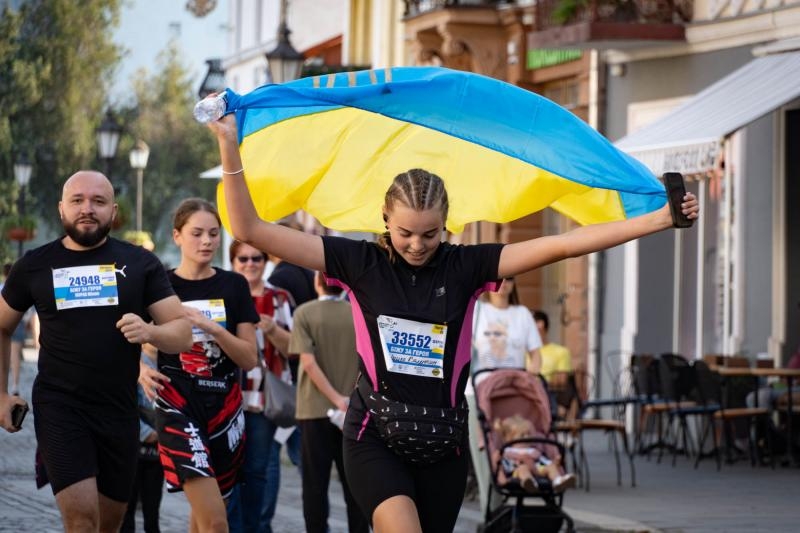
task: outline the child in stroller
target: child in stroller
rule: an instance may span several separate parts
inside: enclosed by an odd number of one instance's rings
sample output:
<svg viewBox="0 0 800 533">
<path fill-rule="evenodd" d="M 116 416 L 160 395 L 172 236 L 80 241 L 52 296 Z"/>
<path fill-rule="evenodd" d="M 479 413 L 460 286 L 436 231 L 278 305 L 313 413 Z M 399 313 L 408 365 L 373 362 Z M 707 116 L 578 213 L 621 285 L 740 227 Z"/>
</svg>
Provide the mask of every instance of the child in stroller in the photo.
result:
<svg viewBox="0 0 800 533">
<path fill-rule="evenodd" d="M 534 493 L 539 491 L 539 481 L 544 477 L 549 480 L 553 491 L 558 493 L 575 486 L 575 475 L 565 473 L 561 465 L 561 459 L 560 454 L 550 459 L 545 453 L 541 446 L 523 440 L 536 436 L 535 428 L 531 421 L 518 414 L 511 416 L 495 420 L 494 429 L 501 438 L 504 443 L 522 440 L 505 448 L 500 461 L 503 474 L 507 477 L 516 478 L 520 484 L 526 491 Z M 494 452 L 499 455 L 499 451 Z"/>
<path fill-rule="evenodd" d="M 555 482 L 535 466 L 539 457 L 544 457 L 542 463 L 551 462 L 556 479 L 564 473 L 560 466 L 560 459 L 565 453 L 563 446 L 555 438 L 551 430 L 551 413 L 549 396 L 543 379 L 523 369 L 481 369 L 473 375 L 476 404 L 475 409 L 480 431 L 475 435 L 477 448 L 489 463 L 491 479 L 484 514 L 485 522 L 478 530 L 487 533 L 535 530 L 542 533 L 561 531 L 565 522 L 567 531 L 574 531 L 573 519 L 562 508 L 564 495 L 575 482 L 572 476 L 561 479 L 558 484 L 559 490 L 555 490 Z M 502 432 L 503 420 L 524 420 L 524 435 L 534 435 L 514 439 Z M 515 461 L 522 464 L 530 460 L 527 467 L 533 478 L 539 477 L 534 485 L 512 476 L 517 466 L 507 470 Z M 513 459 L 518 448 L 535 448 L 536 458 Z M 509 458 L 504 461 L 507 451 Z"/>
</svg>

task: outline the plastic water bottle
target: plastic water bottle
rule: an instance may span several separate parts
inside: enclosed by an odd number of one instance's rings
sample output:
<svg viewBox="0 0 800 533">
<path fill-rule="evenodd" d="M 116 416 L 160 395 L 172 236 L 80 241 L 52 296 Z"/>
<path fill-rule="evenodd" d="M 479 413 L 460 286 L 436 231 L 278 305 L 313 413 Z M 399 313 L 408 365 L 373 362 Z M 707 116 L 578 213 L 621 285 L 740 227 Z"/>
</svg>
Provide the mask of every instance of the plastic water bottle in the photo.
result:
<svg viewBox="0 0 800 533">
<path fill-rule="evenodd" d="M 331 422 L 335 425 L 341 430 L 343 427 L 345 416 L 345 411 L 338 409 L 328 409 L 327 414 Z"/>
<path fill-rule="evenodd" d="M 195 106 L 193 112 L 194 118 L 199 122 L 203 124 L 218 120 L 225 115 L 227 106 L 226 93 L 224 91 L 214 96 L 209 96 L 198 102 Z"/>
</svg>

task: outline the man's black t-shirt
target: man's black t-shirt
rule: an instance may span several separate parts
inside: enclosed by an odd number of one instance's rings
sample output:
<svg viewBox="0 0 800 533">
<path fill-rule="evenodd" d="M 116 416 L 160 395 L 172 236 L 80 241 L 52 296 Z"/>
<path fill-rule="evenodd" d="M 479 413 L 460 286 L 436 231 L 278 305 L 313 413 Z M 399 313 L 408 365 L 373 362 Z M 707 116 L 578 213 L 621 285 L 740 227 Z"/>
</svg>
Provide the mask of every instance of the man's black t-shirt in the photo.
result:
<svg viewBox="0 0 800 533">
<path fill-rule="evenodd" d="M 303 267 L 289 263 L 284 260 L 277 264 L 267 280 L 270 285 L 288 291 L 292 296 L 294 300 L 294 308 L 302 304 L 317 299 L 317 294 L 314 285 L 314 275 L 312 271 Z"/>
<path fill-rule="evenodd" d="M 76 251 L 65 248 L 60 239 L 28 252 L 14 265 L 1 294 L 12 308 L 21 312 L 34 304 L 41 324 L 38 374 L 34 387 L 34 402 L 58 401 L 74 405 L 103 408 L 105 413 L 137 416 L 137 382 L 141 345 L 129 343 L 115 325 L 125 312 L 137 314 L 149 323 L 151 319 L 146 310 L 150 305 L 175 294 L 157 257 L 143 248 L 109 237 L 103 245 L 90 250 Z"/>
<path fill-rule="evenodd" d="M 213 320 L 224 322 L 225 328 L 235 336 L 238 324 L 243 322 L 258 323 L 259 319 L 246 279 L 240 274 L 215 268 L 215 274 L 209 278 L 197 280 L 190 280 L 179 277 L 173 270 L 168 273 L 169 279 L 177 295 L 183 303 L 194 302 L 193 306 L 204 312 Z M 193 330 L 194 343 L 191 351 L 179 354 L 169 354 L 159 351 L 158 358 L 159 369 L 171 374 L 177 371 L 193 376 L 208 377 L 226 377 L 239 367 L 227 355 L 215 341 L 201 331 Z"/>
</svg>

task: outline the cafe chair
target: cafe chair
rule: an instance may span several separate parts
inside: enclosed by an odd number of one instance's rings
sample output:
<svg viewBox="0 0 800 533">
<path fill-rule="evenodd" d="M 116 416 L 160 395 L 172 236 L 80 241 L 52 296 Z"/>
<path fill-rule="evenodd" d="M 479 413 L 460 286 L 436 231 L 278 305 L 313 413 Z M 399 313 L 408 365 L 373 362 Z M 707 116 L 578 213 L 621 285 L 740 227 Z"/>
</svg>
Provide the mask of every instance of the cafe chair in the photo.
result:
<svg viewBox="0 0 800 533">
<path fill-rule="evenodd" d="M 705 354 L 703 357 L 703 361 L 712 369 L 718 366 L 723 366 L 724 362 L 726 356 L 722 354 Z"/>
<path fill-rule="evenodd" d="M 798 441 L 796 429 L 790 443 L 790 436 L 788 430 L 788 417 L 792 416 L 792 423 L 796 426 L 800 421 L 800 392 L 796 392 L 791 393 L 792 397 L 791 406 L 791 413 L 789 403 L 789 392 L 787 391 L 779 396 L 775 402 L 775 408 L 780 418 L 779 426 L 782 438 L 785 434 L 785 441 L 790 448 L 795 450 L 798 445 Z M 787 452 L 791 458 L 792 452 L 787 446 Z"/>
<path fill-rule="evenodd" d="M 696 382 L 694 370 L 687 359 L 680 355 L 671 353 L 664 353 L 658 358 L 661 393 L 664 402 L 667 406 L 667 432 L 665 438 L 665 445 L 659 448 L 658 462 L 662 457 L 662 453 L 665 448 L 672 450 L 672 465 L 675 466 L 678 453 L 683 453 L 688 457 L 692 457 L 691 437 L 688 421 L 689 417 L 705 416 L 709 412 L 706 406 L 698 404 L 693 398 L 696 394 Z"/>
<path fill-rule="evenodd" d="M 636 425 L 634 447 L 637 453 L 650 457 L 650 452 L 666 446 L 664 431 L 664 419 L 669 409 L 669 405 L 664 401 L 661 391 L 661 384 L 659 376 L 659 366 L 657 358 L 650 354 L 633 354 L 631 358 L 632 381 L 639 404 L 638 422 Z M 654 440 L 648 440 L 647 435 L 655 434 Z"/>
<path fill-rule="evenodd" d="M 723 365 L 730 368 L 748 368 L 751 366 L 749 358 L 742 356 L 727 356 L 723 358 Z"/>
<path fill-rule="evenodd" d="M 693 365 L 697 382 L 698 398 L 708 412 L 708 418 L 699 441 L 698 452 L 694 465 L 696 469 L 701 459 L 710 454 L 703 454 L 703 448 L 710 432 L 713 440 L 713 448 L 711 452 L 715 456 L 718 472 L 721 468 L 722 458 L 720 432 L 724 434 L 724 443 L 728 456 L 727 462 L 732 462 L 731 452 L 734 446 L 732 426 L 735 421 L 743 419 L 748 420 L 748 450 L 751 461 L 751 465 L 755 466 L 759 460 L 758 451 L 754 437 L 757 423 L 759 419 L 769 419 L 769 410 L 765 407 L 742 407 L 728 408 L 723 392 L 722 382 L 723 378 L 717 373 L 711 370 L 703 360 L 697 360 Z M 768 446 L 770 450 L 770 459 L 774 467 L 774 449 L 770 435 L 767 433 Z"/>
<path fill-rule="evenodd" d="M 590 431 L 601 431 L 608 435 L 610 446 L 614 454 L 617 478 L 617 485 L 622 485 L 622 473 L 620 451 L 620 444 L 628 460 L 631 477 L 631 486 L 636 486 L 635 470 L 624 414 L 629 398 L 592 398 L 595 384 L 594 376 L 587 372 L 579 370 L 566 374 L 566 385 L 559 395 L 560 401 L 565 408 L 562 412 L 566 413 L 563 419 L 556 421 L 554 428 L 557 432 L 569 435 L 578 449 L 572 452 L 573 462 L 573 470 L 578 473 L 580 481 L 586 491 L 590 491 L 590 470 L 584 447 L 584 435 Z M 603 407 L 610 407 L 615 415 L 610 418 L 605 418 L 598 415 L 597 410 Z"/>
</svg>

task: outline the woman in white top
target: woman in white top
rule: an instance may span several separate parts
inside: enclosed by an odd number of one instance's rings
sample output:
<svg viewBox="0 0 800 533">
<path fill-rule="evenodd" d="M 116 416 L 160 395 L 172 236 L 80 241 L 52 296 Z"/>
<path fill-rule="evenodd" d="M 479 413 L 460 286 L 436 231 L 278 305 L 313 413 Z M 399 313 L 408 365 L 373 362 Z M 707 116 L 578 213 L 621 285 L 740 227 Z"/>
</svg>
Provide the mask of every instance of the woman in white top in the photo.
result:
<svg viewBox="0 0 800 533">
<path fill-rule="evenodd" d="M 514 277 L 506 277 L 502 282 L 497 291 L 484 293 L 476 305 L 474 314 L 472 374 L 486 368 L 528 368 L 531 372 L 538 373 L 541 366 L 541 339 L 531 313 L 525 306 L 520 305 Z M 480 429 L 476 416 L 475 401 L 471 386 L 468 385 L 466 397 L 470 406 L 470 447 L 473 469 L 478 488 L 478 492 L 481 509 L 486 509 L 491 474 L 484 450 L 478 446 Z M 502 504 L 502 500 L 496 492 L 492 492 L 492 510 Z M 476 376 L 476 383 L 480 382 L 488 373 Z"/>
<path fill-rule="evenodd" d="M 531 313 L 527 308 L 519 304 L 514 277 L 504 278 L 497 292 L 485 293 L 485 300 L 481 300 L 476 306 L 475 315 L 475 326 L 473 332 L 473 343 L 476 357 L 473 361 L 473 373 L 485 368 L 525 368 L 534 373 L 538 373 L 541 366 L 541 356 L 539 351 L 541 340 Z"/>
</svg>

